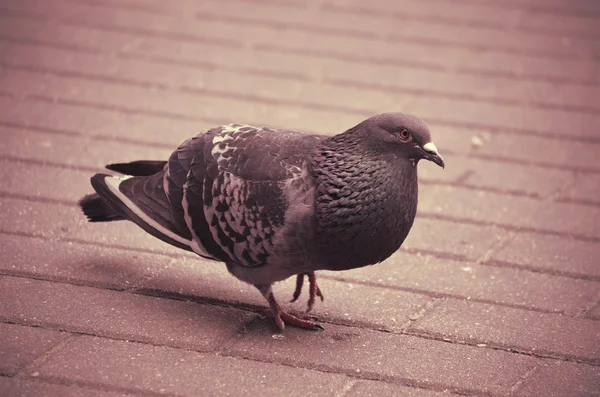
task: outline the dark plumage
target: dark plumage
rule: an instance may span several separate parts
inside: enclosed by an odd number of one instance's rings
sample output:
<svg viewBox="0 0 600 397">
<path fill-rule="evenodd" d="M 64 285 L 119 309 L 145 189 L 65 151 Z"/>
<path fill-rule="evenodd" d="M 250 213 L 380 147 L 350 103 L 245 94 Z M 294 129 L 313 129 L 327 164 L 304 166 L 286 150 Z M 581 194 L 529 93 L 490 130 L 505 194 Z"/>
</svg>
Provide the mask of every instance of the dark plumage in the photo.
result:
<svg viewBox="0 0 600 397">
<path fill-rule="evenodd" d="M 444 163 L 433 144 L 426 124 L 420 118 L 400 113 L 387 113 L 370 118 L 341 134 L 330 137 L 304 134 L 292 131 L 236 125 L 215 128 L 186 141 L 165 161 L 145 161 L 108 165 L 109 169 L 130 175 L 122 178 L 98 173 L 90 180 L 98 195 L 88 195 L 79 203 L 91 222 L 130 219 L 148 232 L 166 242 L 209 259 L 225 262 L 229 271 L 236 277 L 257 287 L 269 303 L 269 313 L 282 330 L 285 322 L 311 329 L 321 328 L 305 314 L 284 312 L 275 299 L 271 287 L 273 283 L 294 275 L 298 277 L 294 300 L 299 296 L 304 276 L 308 276 L 310 287 L 309 311 L 316 297 L 323 297 L 314 277 L 315 270 L 344 270 L 380 263 L 399 248 L 410 231 L 416 214 L 418 193 L 416 165 L 420 159 L 428 159 L 444 168 Z"/>
</svg>

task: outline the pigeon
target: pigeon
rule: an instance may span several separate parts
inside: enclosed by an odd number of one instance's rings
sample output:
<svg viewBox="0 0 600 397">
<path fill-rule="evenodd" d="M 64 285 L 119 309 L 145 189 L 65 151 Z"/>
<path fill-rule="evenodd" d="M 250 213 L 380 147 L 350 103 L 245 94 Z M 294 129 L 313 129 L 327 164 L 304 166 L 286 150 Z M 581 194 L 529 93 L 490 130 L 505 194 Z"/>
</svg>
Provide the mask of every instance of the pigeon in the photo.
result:
<svg viewBox="0 0 600 397">
<path fill-rule="evenodd" d="M 107 165 L 107 169 L 123 175 L 96 174 L 90 178 L 95 193 L 87 195 L 78 202 L 90 222 L 129 220 L 162 241 L 210 260 L 224 262 L 229 272 L 241 281 L 254 285 L 268 302 L 269 308 L 265 312 L 282 332 L 287 324 L 313 330 L 323 329 L 309 313 L 317 297 L 323 300 L 323 294 L 316 281 L 315 270 L 342 271 L 380 263 L 399 249 L 412 227 L 417 210 L 418 192 L 417 167 L 419 160 L 426 159 L 444 168 L 445 164 L 432 140 L 427 124 L 418 117 L 403 113 L 383 113 L 367 119 L 344 132 L 333 136 L 307 134 L 296 131 L 235 124 L 210 129 L 183 142 L 166 161 L 145 160 Z M 294 275 L 297 280 L 292 302 L 300 296 L 305 277 L 309 283 L 308 311 L 284 310 L 275 297 L 271 285 Z"/>
</svg>

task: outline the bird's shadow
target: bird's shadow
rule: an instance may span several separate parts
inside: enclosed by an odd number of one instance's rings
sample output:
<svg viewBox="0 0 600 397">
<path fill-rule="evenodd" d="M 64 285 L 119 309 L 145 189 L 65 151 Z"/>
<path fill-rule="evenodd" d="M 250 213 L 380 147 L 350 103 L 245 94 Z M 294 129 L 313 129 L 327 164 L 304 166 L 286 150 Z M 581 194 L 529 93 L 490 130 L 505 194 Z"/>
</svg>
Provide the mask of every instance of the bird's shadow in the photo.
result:
<svg viewBox="0 0 600 397">
<path fill-rule="evenodd" d="M 135 295 L 139 302 L 152 301 L 151 306 L 162 312 L 161 305 L 169 307 L 167 319 L 163 314 L 156 321 L 168 321 L 174 324 L 179 323 L 178 315 L 190 316 L 190 303 L 194 303 L 199 330 L 208 323 L 218 327 L 224 327 L 223 332 L 235 329 L 245 330 L 248 324 L 255 321 L 267 321 L 271 326 L 273 321 L 263 318 L 262 313 L 266 307 L 264 299 L 255 288 L 236 279 L 228 273 L 224 264 L 187 257 L 162 259 L 152 255 L 142 254 L 124 258 L 117 254 L 82 258 L 79 262 L 80 283 L 115 290 Z M 267 331 L 277 331 L 274 325 Z M 241 323 L 232 322 L 233 318 L 239 319 Z M 217 306 L 220 310 L 212 310 Z M 146 313 L 151 318 L 152 313 Z"/>
</svg>

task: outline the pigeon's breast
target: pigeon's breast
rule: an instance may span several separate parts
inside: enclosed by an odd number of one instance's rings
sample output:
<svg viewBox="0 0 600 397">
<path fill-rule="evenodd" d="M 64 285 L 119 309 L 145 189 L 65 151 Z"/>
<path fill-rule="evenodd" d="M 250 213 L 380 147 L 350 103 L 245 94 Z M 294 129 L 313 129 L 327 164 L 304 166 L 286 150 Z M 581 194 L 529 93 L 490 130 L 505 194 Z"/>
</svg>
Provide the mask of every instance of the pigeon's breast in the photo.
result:
<svg viewBox="0 0 600 397">
<path fill-rule="evenodd" d="M 326 268 L 333 270 L 344 270 L 374 264 L 385 260 L 399 248 L 407 236 L 412 226 L 416 213 L 418 194 L 416 171 L 412 167 L 401 172 L 380 161 L 373 164 L 361 164 L 357 172 L 335 172 L 325 178 L 321 178 L 317 191 L 316 211 L 317 215 L 317 234 L 322 257 Z"/>
</svg>

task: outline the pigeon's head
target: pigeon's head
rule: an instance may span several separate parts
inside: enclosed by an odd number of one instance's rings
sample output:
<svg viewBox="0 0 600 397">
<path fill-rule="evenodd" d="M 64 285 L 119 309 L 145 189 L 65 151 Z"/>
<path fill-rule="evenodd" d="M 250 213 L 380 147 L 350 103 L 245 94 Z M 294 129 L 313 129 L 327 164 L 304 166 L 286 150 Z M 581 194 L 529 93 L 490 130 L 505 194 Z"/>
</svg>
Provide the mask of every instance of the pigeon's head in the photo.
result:
<svg viewBox="0 0 600 397">
<path fill-rule="evenodd" d="M 415 165 L 421 159 L 425 159 L 433 162 L 443 168 L 445 164 L 436 147 L 431 140 L 431 135 L 427 126 L 423 120 L 415 116 L 402 113 L 384 113 L 365 120 L 362 124 L 368 132 L 371 139 L 374 139 L 387 148 L 392 150 L 414 161 Z"/>
</svg>

